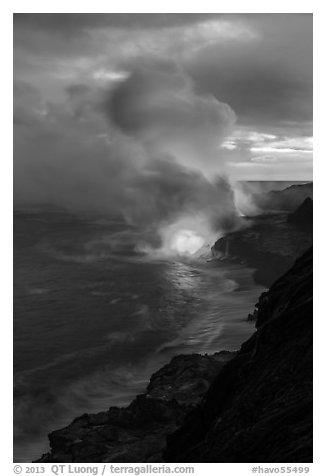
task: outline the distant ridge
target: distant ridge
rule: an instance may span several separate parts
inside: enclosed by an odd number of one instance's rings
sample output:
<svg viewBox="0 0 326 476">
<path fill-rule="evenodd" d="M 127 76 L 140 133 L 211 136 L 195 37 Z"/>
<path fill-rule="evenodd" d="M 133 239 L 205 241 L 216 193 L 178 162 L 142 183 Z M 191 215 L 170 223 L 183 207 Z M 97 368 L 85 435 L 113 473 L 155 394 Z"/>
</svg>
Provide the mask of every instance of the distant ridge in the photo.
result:
<svg viewBox="0 0 326 476">
<path fill-rule="evenodd" d="M 311 182 L 301 184 L 295 184 L 288 187 L 282 190 L 275 191 L 271 191 L 267 193 L 263 193 L 253 194 L 252 199 L 256 206 L 263 210 L 289 211 L 293 211 L 307 198 L 313 198 L 313 183 Z"/>
</svg>

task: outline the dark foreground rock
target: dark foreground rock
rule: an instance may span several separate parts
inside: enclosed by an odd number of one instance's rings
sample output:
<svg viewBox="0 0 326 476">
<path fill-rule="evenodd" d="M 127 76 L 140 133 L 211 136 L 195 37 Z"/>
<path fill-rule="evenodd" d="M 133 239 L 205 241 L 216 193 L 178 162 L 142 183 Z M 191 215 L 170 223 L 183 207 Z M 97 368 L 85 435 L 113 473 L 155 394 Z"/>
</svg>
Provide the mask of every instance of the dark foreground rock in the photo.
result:
<svg viewBox="0 0 326 476">
<path fill-rule="evenodd" d="M 273 284 L 268 292 L 262 294 L 256 306 L 256 331 L 237 353 L 221 352 L 211 356 L 191 355 L 179 355 L 152 376 L 146 392 L 136 397 L 127 408 L 112 407 L 107 411 L 96 414 L 85 414 L 75 420 L 67 427 L 53 432 L 49 435 L 51 451 L 36 462 L 224 462 L 301 463 L 312 462 L 312 280 L 313 276 L 312 249 L 310 249 L 296 261 L 293 267 Z"/>
<path fill-rule="evenodd" d="M 200 405 L 188 415 L 184 424 L 173 434 L 168 437 L 167 449 L 164 454 L 166 461 L 173 462 L 280 462 L 297 463 L 312 462 L 312 270 L 312 249 L 309 249 L 286 274 L 276 281 L 259 302 L 257 312 L 256 332 L 241 348 L 236 357 L 225 366 L 215 379 Z"/>
<path fill-rule="evenodd" d="M 299 256 L 312 245 L 313 236 L 312 233 L 312 227 L 300 227 L 288 220 L 288 214 L 279 214 L 277 215 L 265 215 L 245 220 L 243 228 L 237 231 L 229 233 L 225 236 L 219 239 L 212 247 L 212 254 L 219 259 L 240 262 L 255 269 L 253 276 L 256 282 L 265 286 L 269 287 L 277 278 L 288 270 Z"/>
<path fill-rule="evenodd" d="M 288 223 L 292 224 L 304 230 L 311 231 L 313 226 L 313 202 L 311 198 L 307 197 L 299 207 L 292 213 L 288 215 Z"/>
<path fill-rule="evenodd" d="M 52 432 L 49 436 L 51 451 L 36 462 L 139 462 L 162 461 L 162 451 L 165 447 L 167 434 L 172 433 L 183 423 L 185 415 L 196 406 L 208 389 L 210 384 L 222 368 L 235 354 L 231 352 L 220 352 L 213 355 L 181 355 L 173 358 L 171 362 L 152 375 L 146 393 L 136 397 L 127 408 L 112 407 L 107 411 L 96 414 L 85 414 L 75 420 L 65 428 Z"/>
</svg>

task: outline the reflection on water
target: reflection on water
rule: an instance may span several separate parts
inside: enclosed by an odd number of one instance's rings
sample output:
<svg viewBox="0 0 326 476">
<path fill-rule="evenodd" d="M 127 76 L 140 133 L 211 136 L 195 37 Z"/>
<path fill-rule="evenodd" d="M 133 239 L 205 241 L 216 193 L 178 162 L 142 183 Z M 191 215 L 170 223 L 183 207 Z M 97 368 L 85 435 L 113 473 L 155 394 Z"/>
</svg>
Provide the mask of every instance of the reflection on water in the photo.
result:
<svg viewBox="0 0 326 476">
<path fill-rule="evenodd" d="M 252 270 L 239 265 L 226 265 L 219 262 L 212 263 L 196 263 L 189 264 L 177 263 L 169 267 L 166 273 L 174 287 L 182 291 L 191 291 L 191 304 L 196 310 L 196 318 L 190 320 L 180 331 L 177 337 L 168 343 L 161 346 L 157 351 L 162 352 L 170 352 L 173 348 L 177 352 L 188 352 L 211 353 L 221 350 L 236 350 L 241 344 L 253 331 L 253 324 L 246 320 L 246 316 L 257 300 L 257 296 L 263 289 L 255 284 L 252 279 Z"/>
<path fill-rule="evenodd" d="M 201 283 L 200 282 L 202 277 L 200 273 L 191 265 L 181 261 L 173 261 L 167 265 L 165 272 L 165 277 L 169 282 L 176 290 L 176 292 L 190 292 L 197 293 Z"/>
</svg>

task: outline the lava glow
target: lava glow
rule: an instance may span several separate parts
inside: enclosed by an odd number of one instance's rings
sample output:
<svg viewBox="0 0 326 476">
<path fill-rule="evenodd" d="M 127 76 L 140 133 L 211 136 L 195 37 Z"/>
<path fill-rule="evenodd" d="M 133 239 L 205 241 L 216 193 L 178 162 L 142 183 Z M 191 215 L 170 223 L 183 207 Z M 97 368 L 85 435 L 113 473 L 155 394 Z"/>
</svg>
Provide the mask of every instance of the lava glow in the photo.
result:
<svg viewBox="0 0 326 476">
<path fill-rule="evenodd" d="M 184 229 L 179 231 L 171 238 L 171 242 L 170 246 L 172 251 L 176 251 L 179 254 L 188 255 L 192 255 L 196 253 L 200 248 L 202 248 L 205 243 L 204 238 L 195 232 L 191 230 Z"/>
<path fill-rule="evenodd" d="M 206 256 L 206 254 L 211 255 L 211 245 L 217 238 L 217 231 L 214 231 L 210 225 L 210 219 L 203 213 L 194 215 L 187 215 L 181 216 L 172 223 L 162 225 L 158 230 L 159 235 L 161 239 L 161 246 L 158 248 L 153 248 L 147 245 L 141 247 L 140 251 L 150 255 L 162 258 L 181 257 L 186 257 L 197 258 Z"/>
</svg>

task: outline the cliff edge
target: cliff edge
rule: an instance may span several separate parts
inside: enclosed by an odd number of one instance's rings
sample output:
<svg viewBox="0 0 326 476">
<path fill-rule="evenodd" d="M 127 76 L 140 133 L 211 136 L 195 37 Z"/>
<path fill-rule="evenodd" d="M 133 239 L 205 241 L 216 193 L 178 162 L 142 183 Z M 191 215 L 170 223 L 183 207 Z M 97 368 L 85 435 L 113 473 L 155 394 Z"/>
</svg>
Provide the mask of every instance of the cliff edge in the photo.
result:
<svg viewBox="0 0 326 476">
<path fill-rule="evenodd" d="M 53 432 L 49 435 L 51 451 L 36 462 L 211 462 L 290 462 L 297 463 L 312 462 L 312 302 L 313 254 L 311 248 L 294 263 L 293 267 L 274 283 L 269 290 L 261 295 L 256 306 L 256 331 L 237 353 L 221 352 L 211 355 L 179 355 L 152 376 L 146 392 L 136 397 L 127 408 L 112 407 L 107 411 L 96 414 L 85 414 L 75 420 L 67 427 Z"/>
<path fill-rule="evenodd" d="M 211 248 L 213 254 L 217 259 L 243 263 L 255 269 L 253 276 L 256 282 L 268 287 L 292 266 L 295 260 L 300 256 L 311 246 L 313 241 L 312 218 L 312 200 L 308 197 L 293 214 L 263 215 L 251 218 L 245 218 L 244 227 L 236 231 L 228 233 L 217 241 Z"/>
<path fill-rule="evenodd" d="M 167 435 L 177 429 L 183 422 L 186 414 L 197 405 L 208 389 L 210 384 L 222 368 L 236 353 L 223 351 L 212 355 L 203 355 L 193 354 L 176 356 L 169 363 L 153 374 L 145 393 L 137 396 L 127 408 L 112 407 L 108 410 L 95 414 L 85 414 L 75 419 L 71 424 L 66 427 L 52 432 L 49 436 L 51 451 L 37 461 L 42 463 L 55 462 L 156 462 L 163 461 L 162 453 L 165 448 Z"/>
<path fill-rule="evenodd" d="M 184 424 L 173 434 L 168 437 L 167 448 L 164 455 L 167 462 L 263 462 L 267 463 L 284 462 L 294 463 L 312 462 L 312 306 L 313 255 L 311 247 L 305 254 L 296 261 L 292 268 L 271 286 L 270 290 L 262 295 L 257 306 L 256 333 L 243 344 L 236 357 L 226 365 L 215 379 L 200 405 L 188 415 Z"/>
</svg>

